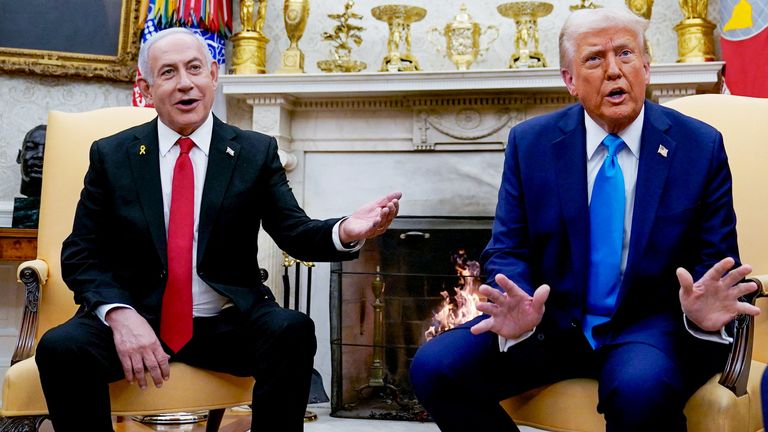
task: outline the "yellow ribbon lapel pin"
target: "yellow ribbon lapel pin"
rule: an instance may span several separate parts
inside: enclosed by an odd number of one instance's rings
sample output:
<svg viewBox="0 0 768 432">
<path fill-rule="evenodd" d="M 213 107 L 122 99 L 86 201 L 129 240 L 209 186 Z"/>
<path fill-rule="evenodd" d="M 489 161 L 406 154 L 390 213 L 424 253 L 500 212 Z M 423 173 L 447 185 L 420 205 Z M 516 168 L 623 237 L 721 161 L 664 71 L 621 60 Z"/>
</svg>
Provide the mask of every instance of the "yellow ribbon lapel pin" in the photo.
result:
<svg viewBox="0 0 768 432">
<path fill-rule="evenodd" d="M 146 153 L 146 146 L 142 144 L 139 148 L 139 155 L 145 155 Z"/>
</svg>

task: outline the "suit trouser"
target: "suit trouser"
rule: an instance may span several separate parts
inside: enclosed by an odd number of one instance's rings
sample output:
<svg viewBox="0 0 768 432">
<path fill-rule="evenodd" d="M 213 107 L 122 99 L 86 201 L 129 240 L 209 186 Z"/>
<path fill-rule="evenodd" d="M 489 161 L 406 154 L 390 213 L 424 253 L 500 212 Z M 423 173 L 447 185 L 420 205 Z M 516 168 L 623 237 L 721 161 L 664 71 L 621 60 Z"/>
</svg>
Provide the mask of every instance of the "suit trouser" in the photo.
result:
<svg viewBox="0 0 768 432">
<path fill-rule="evenodd" d="M 727 346 L 698 340 L 689 335 L 680 335 L 686 346 L 664 352 L 646 343 L 625 343 L 606 346 L 593 350 L 579 329 L 548 333 L 544 338 L 536 334 L 503 353 L 499 351 L 498 336 L 489 332 L 479 335 L 471 335 L 469 327 L 485 317 L 479 317 L 471 322 L 444 333 L 422 346 L 414 357 L 411 368 L 411 380 L 415 393 L 442 431 L 515 431 L 517 427 L 499 404 L 501 400 L 540 386 L 565 379 L 582 377 L 597 379 L 599 383 L 597 410 L 605 415 L 608 431 L 686 431 L 686 424 L 683 409 L 689 397 L 723 365 Z"/>
<path fill-rule="evenodd" d="M 245 316 L 234 307 L 226 308 L 218 317 L 194 318 L 194 332 L 192 340 L 171 358 L 171 362 L 180 361 L 193 366 L 240 376 L 253 376 L 256 381 L 253 392 L 252 430 L 301 431 L 309 393 L 316 342 L 313 323 L 305 314 L 280 307 L 276 303 L 268 301 L 256 308 L 250 316 Z M 92 313 L 74 317 L 65 323 L 48 331 L 39 341 L 36 358 L 51 419 L 56 432 L 112 431 L 108 383 L 125 378 L 115 348 L 111 330 Z M 148 376 L 148 386 L 155 385 Z"/>
</svg>

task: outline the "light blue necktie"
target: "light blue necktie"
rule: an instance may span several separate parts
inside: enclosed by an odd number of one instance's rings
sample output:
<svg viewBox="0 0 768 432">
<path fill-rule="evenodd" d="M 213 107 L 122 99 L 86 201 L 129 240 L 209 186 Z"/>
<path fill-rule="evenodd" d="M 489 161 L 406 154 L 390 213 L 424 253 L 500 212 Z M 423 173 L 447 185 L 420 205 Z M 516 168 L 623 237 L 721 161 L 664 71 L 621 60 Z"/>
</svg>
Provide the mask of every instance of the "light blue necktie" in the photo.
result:
<svg viewBox="0 0 768 432">
<path fill-rule="evenodd" d="M 593 327 L 608 321 L 613 314 L 621 280 L 621 265 L 624 229 L 625 207 L 625 191 L 623 174 L 618 162 L 617 154 L 626 143 L 616 134 L 609 134 L 601 143 L 607 147 L 608 152 L 596 177 L 593 186 L 590 205 L 590 263 L 586 313 L 583 330 L 593 348 L 597 348 L 601 343 L 595 340 L 592 334 Z"/>
</svg>

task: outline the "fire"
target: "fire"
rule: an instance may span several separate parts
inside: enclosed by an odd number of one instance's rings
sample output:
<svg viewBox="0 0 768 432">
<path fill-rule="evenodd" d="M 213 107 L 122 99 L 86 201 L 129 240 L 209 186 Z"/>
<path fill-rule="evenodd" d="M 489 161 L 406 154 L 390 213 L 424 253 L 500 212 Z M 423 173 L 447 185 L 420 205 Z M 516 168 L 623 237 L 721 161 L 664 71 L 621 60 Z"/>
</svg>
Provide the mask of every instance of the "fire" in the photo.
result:
<svg viewBox="0 0 768 432">
<path fill-rule="evenodd" d="M 464 250 L 460 249 L 452 258 L 459 278 L 457 286 L 453 288 L 456 294 L 452 296 L 446 291 L 442 291 L 443 300 L 433 315 L 430 328 L 425 333 L 426 341 L 445 331 L 481 315 L 476 306 L 483 299 L 478 295 L 480 268 L 480 264 L 476 261 L 469 261 Z"/>
</svg>

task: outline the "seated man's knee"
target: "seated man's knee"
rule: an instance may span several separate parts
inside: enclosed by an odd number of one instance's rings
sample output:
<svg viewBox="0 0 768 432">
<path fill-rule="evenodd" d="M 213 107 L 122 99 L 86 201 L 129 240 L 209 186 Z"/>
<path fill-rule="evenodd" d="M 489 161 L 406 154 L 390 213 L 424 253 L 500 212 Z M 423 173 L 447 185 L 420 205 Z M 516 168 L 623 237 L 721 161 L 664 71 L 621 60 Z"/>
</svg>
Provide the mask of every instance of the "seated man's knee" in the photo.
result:
<svg viewBox="0 0 768 432">
<path fill-rule="evenodd" d="M 279 333 L 279 337 L 285 341 L 298 348 L 305 348 L 308 354 L 314 356 L 317 346 L 314 322 L 305 314 L 296 312 L 290 314 L 285 317 L 284 324 Z"/>
<path fill-rule="evenodd" d="M 685 403 L 682 385 L 679 380 L 659 374 L 638 372 L 639 368 L 627 367 L 625 373 L 615 377 L 609 382 L 600 382 L 600 411 L 604 413 L 609 424 L 617 422 L 628 425 L 637 425 L 668 424 L 671 428 L 674 423 L 684 421 L 683 410 Z"/>
</svg>

